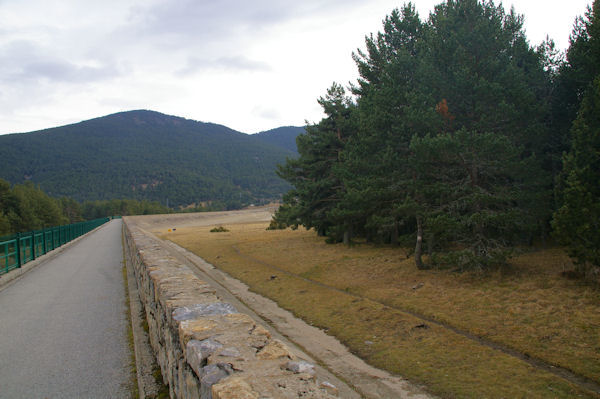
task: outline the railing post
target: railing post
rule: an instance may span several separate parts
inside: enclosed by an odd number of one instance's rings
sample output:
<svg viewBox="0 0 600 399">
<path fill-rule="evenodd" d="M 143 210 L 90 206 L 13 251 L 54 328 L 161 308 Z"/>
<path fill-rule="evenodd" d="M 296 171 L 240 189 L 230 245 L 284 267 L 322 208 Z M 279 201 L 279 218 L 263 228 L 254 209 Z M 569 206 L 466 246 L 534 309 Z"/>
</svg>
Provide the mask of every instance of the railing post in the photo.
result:
<svg viewBox="0 0 600 399">
<path fill-rule="evenodd" d="M 31 236 L 32 241 L 31 243 L 32 247 L 31 252 L 32 256 L 32 260 L 35 260 L 36 258 L 36 249 L 35 231 L 32 231 Z"/>
<path fill-rule="evenodd" d="M 8 272 L 9 264 L 9 253 L 8 249 L 9 245 L 7 241 L 4 245 L 4 249 L 5 255 L 4 257 L 5 261 L 5 268 L 4 273 L 6 273 Z"/>
<path fill-rule="evenodd" d="M 21 248 L 20 237 L 20 233 L 17 233 L 16 236 L 16 253 L 17 267 L 21 268 Z"/>
<path fill-rule="evenodd" d="M 45 255 L 48 251 L 47 250 L 47 242 L 46 244 L 47 238 L 46 234 L 47 232 L 45 228 L 43 230 L 42 228 L 43 242 L 43 252 Z"/>
</svg>

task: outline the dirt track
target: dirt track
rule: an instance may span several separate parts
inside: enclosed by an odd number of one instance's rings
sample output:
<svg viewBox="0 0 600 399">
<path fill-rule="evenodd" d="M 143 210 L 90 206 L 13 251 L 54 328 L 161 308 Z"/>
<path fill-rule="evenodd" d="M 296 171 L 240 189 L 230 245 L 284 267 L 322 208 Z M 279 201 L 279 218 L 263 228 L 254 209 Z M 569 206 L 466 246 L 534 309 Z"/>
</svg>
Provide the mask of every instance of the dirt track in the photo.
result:
<svg viewBox="0 0 600 399">
<path fill-rule="evenodd" d="M 229 294 L 234 296 L 247 306 L 280 334 L 288 339 L 341 380 L 346 381 L 352 388 L 340 388 L 340 397 L 358 397 L 353 390 L 357 391 L 364 398 L 431 398 L 423 390 L 410 384 L 406 380 L 370 366 L 352 354 L 335 338 L 295 317 L 289 312 L 279 307 L 275 302 L 249 291 L 246 285 L 215 268 L 197 256 L 171 242 L 166 242 L 165 246 L 171 249 L 214 283 L 221 286 L 215 288 L 226 290 L 223 295 Z M 164 233 L 171 229 L 228 224 L 247 223 L 263 221 L 270 221 L 274 207 L 261 207 L 241 211 L 145 216 L 130 217 L 138 226 L 150 233 Z"/>
</svg>

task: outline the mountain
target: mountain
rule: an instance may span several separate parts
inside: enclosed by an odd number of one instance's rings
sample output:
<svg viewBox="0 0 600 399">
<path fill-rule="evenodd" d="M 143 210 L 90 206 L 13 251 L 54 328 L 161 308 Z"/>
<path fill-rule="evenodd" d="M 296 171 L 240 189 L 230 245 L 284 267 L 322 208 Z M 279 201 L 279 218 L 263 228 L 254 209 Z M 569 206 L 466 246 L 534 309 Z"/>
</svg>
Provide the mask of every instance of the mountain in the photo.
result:
<svg viewBox="0 0 600 399">
<path fill-rule="evenodd" d="M 291 151 L 297 154 L 296 137 L 300 134 L 306 133 L 304 127 L 285 126 L 266 131 L 252 135 L 264 142 L 273 144 Z"/>
<path fill-rule="evenodd" d="M 39 185 L 44 191 L 53 196 L 68 196 L 80 201 L 125 198 L 153 200 L 173 206 L 196 204 L 208 201 L 221 201 L 233 207 L 277 198 L 290 187 L 275 174 L 276 165 L 296 155 L 295 149 L 289 149 L 287 128 L 282 128 L 286 139 L 278 139 L 276 130 L 254 135 L 247 135 L 217 124 L 199 122 L 146 110 L 137 110 L 110 115 L 70 125 L 33 132 L 0 136 L 0 177 L 12 183 L 20 183 L 29 180 Z"/>
</svg>

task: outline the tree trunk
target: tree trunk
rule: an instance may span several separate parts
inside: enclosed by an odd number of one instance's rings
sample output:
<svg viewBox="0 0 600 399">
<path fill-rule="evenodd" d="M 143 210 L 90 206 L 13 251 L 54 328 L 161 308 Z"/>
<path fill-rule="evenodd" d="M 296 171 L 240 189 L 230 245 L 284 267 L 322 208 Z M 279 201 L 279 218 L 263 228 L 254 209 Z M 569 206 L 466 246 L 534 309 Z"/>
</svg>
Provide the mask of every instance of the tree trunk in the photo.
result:
<svg viewBox="0 0 600 399">
<path fill-rule="evenodd" d="M 417 239 L 415 249 L 415 263 L 418 269 L 422 270 L 426 268 L 421 259 L 422 255 L 423 228 L 422 224 L 422 220 L 419 215 L 417 218 Z"/>
<path fill-rule="evenodd" d="M 390 239 L 391 245 L 398 245 L 399 235 L 399 224 L 397 220 L 394 223 L 394 225 L 393 230 L 392 230 Z"/>
<path fill-rule="evenodd" d="M 347 227 L 344 232 L 343 237 L 343 243 L 348 246 L 350 245 L 350 243 L 352 236 L 352 231 L 351 227 Z"/>
</svg>

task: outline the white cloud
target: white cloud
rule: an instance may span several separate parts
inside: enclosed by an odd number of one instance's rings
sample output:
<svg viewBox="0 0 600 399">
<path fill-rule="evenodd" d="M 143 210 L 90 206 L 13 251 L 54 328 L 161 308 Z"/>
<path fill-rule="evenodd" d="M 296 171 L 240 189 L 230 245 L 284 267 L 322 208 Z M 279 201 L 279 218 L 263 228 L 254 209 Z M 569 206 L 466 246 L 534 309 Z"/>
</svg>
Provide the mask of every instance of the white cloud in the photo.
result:
<svg viewBox="0 0 600 399">
<path fill-rule="evenodd" d="M 183 76 L 188 76 L 207 71 L 222 71 L 245 72 L 269 72 L 272 68 L 265 62 L 257 61 L 249 59 L 242 55 L 238 55 L 234 56 L 227 56 L 214 59 L 205 59 L 194 56 L 189 57 L 186 66 L 176 72 Z"/>
<path fill-rule="evenodd" d="M 10 83 L 19 85 L 46 80 L 56 82 L 69 82 L 85 84 L 99 80 L 103 80 L 118 76 L 118 70 L 113 65 L 104 65 L 96 60 L 89 59 L 81 63 L 77 63 L 50 53 L 45 49 L 37 47 L 35 43 L 21 40 L 8 43 L 0 48 L 3 60 L 3 72 L 0 77 L 5 84 Z"/>
<path fill-rule="evenodd" d="M 72 0 L 49 2 L 38 0 L 0 1 L 0 134 L 45 128 L 130 109 L 149 109 L 193 119 L 220 123 L 241 131 L 255 132 L 283 125 L 301 125 L 306 120 L 316 123 L 322 114 L 316 101 L 334 81 L 345 84 L 356 79 L 357 73 L 350 53 L 363 46 L 365 35 L 379 31 L 382 19 L 402 2 L 388 0 L 258 0 L 250 2 L 241 0 L 106 0 L 99 2 Z M 564 49 L 575 15 L 583 14 L 587 0 L 573 0 L 566 4 L 557 0 L 547 0 L 541 10 L 535 1 L 513 0 L 517 12 L 525 14 L 527 31 L 532 43 L 540 43 L 548 32 Z M 415 4 L 423 20 L 438 0 L 418 0 Z"/>
</svg>

